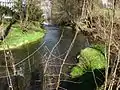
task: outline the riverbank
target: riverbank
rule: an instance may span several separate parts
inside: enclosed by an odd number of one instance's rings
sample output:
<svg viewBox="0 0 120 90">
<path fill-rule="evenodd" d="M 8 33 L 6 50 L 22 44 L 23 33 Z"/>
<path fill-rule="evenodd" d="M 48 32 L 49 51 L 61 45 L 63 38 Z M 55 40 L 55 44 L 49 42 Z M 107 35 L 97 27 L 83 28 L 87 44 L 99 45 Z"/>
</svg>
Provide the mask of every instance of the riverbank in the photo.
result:
<svg viewBox="0 0 120 90">
<path fill-rule="evenodd" d="M 119 15 L 120 15 L 119 9 L 115 9 L 115 11 L 113 10 L 107 9 L 103 11 L 102 11 L 98 9 L 98 10 L 92 12 L 91 15 L 91 20 L 89 20 L 90 24 L 90 29 L 94 31 L 87 30 L 89 31 L 83 31 L 88 38 L 89 39 L 89 43 L 96 44 L 101 44 L 105 45 L 107 55 L 106 53 L 106 57 L 109 65 L 106 68 L 109 70 L 105 72 L 108 73 L 108 80 L 104 83 L 108 83 L 108 85 L 107 87 L 111 87 L 112 86 L 108 86 L 112 84 L 110 83 L 113 83 L 113 88 L 117 88 L 119 83 L 119 77 L 120 69 L 120 65 L 117 64 L 119 64 L 120 46 L 120 34 L 119 36 L 120 30 L 119 31 L 120 25 L 120 19 Z M 113 72 L 115 76 L 113 79 Z M 115 82 L 112 82 L 114 78 Z M 116 69 L 113 68 L 116 67 Z M 103 87 L 102 87 L 100 88 L 105 88 Z M 114 70 L 111 70 L 112 69 Z"/>
<path fill-rule="evenodd" d="M 23 31 L 18 23 L 17 23 L 13 25 L 12 25 L 11 29 L 7 37 L 2 41 L 1 40 L 0 46 L 0 50 L 7 50 L 12 49 L 19 48 L 23 46 L 28 44 L 33 43 L 39 40 L 43 40 L 41 39 L 43 38 L 45 34 L 45 30 L 37 26 L 35 27 L 36 26 L 31 26 L 31 28 L 29 29 L 32 29 L 25 32 L 23 32 Z"/>
</svg>

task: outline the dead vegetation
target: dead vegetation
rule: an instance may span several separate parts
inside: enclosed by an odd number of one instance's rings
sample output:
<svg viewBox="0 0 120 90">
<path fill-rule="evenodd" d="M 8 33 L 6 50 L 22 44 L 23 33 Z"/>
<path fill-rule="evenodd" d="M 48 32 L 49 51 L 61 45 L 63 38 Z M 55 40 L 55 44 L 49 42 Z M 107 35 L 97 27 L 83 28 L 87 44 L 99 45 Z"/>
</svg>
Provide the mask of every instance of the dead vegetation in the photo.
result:
<svg viewBox="0 0 120 90">
<path fill-rule="evenodd" d="M 70 24 L 75 27 L 77 33 L 77 31 L 79 31 L 83 32 L 89 39 L 89 42 L 92 43 L 104 44 L 106 47 L 106 56 L 108 64 L 106 68 L 105 82 L 104 89 L 105 90 L 119 90 L 120 86 L 120 74 L 119 76 L 120 70 L 120 32 L 120 14 L 119 9 L 120 11 L 119 5 L 120 1 L 119 0 L 115 0 L 111 1 L 111 7 L 105 8 L 101 5 L 101 2 L 97 2 L 94 0 L 89 0 L 91 1 L 85 0 L 83 0 L 84 3 L 79 3 L 79 1 L 74 1 L 70 2 L 69 0 L 61 0 L 61 2 L 58 0 L 57 0 L 59 4 L 57 6 L 59 11 L 60 11 L 58 16 L 62 18 L 58 19 L 57 17 L 58 22 L 63 22 L 67 23 L 71 22 Z M 77 9 L 80 8 L 81 10 Z M 81 12 L 83 13 L 78 13 Z M 64 5 L 63 3 L 64 1 Z M 74 7 L 75 5 L 75 9 Z"/>
<path fill-rule="evenodd" d="M 92 35 L 87 37 L 92 37 L 89 39 L 91 42 L 92 43 L 101 43 L 99 44 L 103 43 L 106 47 L 106 51 L 107 51 L 106 57 L 108 61 L 108 66 L 106 68 L 106 73 L 105 80 L 106 78 L 105 83 L 104 90 L 108 89 L 109 90 L 118 90 L 120 82 L 119 80 L 120 66 L 120 62 L 119 64 L 120 58 L 119 60 L 120 52 L 119 54 L 120 50 L 120 32 L 119 27 L 120 29 L 120 24 L 119 19 L 120 21 L 119 12 L 119 8 L 116 8 L 115 5 L 116 5 L 115 0 L 113 0 L 112 9 L 106 8 L 108 9 L 104 8 L 98 8 L 100 9 L 96 8 L 99 10 L 93 10 L 90 14 L 90 21 L 89 19 L 90 25 L 92 27 L 89 27 L 95 29 L 91 32 L 87 31 L 88 35 Z"/>
</svg>

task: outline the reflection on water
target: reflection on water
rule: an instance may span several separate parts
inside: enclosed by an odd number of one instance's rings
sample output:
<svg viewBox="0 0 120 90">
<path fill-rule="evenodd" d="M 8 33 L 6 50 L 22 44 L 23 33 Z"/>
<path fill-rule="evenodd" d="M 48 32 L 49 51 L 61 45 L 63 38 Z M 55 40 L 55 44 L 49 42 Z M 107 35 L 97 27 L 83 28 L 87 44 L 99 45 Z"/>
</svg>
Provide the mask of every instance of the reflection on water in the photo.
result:
<svg viewBox="0 0 120 90">
<path fill-rule="evenodd" d="M 62 81 L 61 83 L 61 87 L 66 88 L 68 90 L 95 90 L 103 84 L 105 79 L 104 76 L 105 72 L 104 74 L 104 70 L 94 70 L 94 72 L 87 72 L 83 75 L 79 77 L 71 79 L 70 78 L 68 83 L 67 81 Z M 61 89 L 59 90 L 63 90 L 65 89 Z"/>
<path fill-rule="evenodd" d="M 31 82 L 31 81 L 33 82 L 32 78 L 33 76 L 34 78 L 33 73 L 39 73 L 37 72 L 36 72 L 36 68 L 40 71 L 38 72 L 42 72 L 42 68 L 40 67 L 42 67 L 41 60 L 41 55 L 39 51 L 40 50 L 41 52 L 41 48 L 34 54 L 30 57 L 29 57 L 28 56 L 32 54 L 34 51 L 40 47 L 40 41 L 36 42 L 32 44 L 25 46 L 21 47 L 23 48 L 16 49 L 9 51 L 5 51 L 5 52 L 7 52 L 9 54 L 6 54 L 7 62 L 9 67 L 10 75 L 11 73 L 11 78 L 13 82 L 14 90 L 34 90 L 29 88 L 31 88 L 31 85 L 34 87 L 36 85 L 31 84 Z M 4 51 L 3 52 L 2 50 L 0 53 L 0 60 L 1 58 L 0 67 L 1 65 L 0 70 L 0 78 L 1 76 L 0 80 L 4 81 L 2 82 L 0 82 L 0 88 L 5 88 L 6 85 L 7 89 L 0 89 L 1 90 L 9 90 L 7 86 L 8 86 L 9 83 L 7 82 L 11 80 L 8 79 L 8 76 L 6 70 L 6 65 L 4 53 Z M 16 75 L 18 76 L 13 76 L 13 71 L 12 62 L 15 62 L 15 65 L 17 65 L 16 68 L 19 73 L 19 74 Z M 17 86 L 19 86 L 19 89 L 16 89 L 16 83 L 18 84 Z M 37 78 L 37 79 L 39 82 L 38 78 L 37 74 L 35 74 Z M 24 62 L 20 63 L 19 62 L 21 61 L 24 60 Z M 40 77 L 39 77 L 40 80 L 42 78 Z M 16 80 L 18 77 L 18 81 Z M 35 82 L 36 77 L 34 80 Z M 28 57 L 29 58 L 25 58 L 27 57 Z M 22 69 L 21 71 L 19 70 Z M 12 59 L 11 57 L 12 55 Z M 40 85 L 42 84 L 38 84 Z M 41 87 L 43 86 L 39 86 Z"/>
</svg>

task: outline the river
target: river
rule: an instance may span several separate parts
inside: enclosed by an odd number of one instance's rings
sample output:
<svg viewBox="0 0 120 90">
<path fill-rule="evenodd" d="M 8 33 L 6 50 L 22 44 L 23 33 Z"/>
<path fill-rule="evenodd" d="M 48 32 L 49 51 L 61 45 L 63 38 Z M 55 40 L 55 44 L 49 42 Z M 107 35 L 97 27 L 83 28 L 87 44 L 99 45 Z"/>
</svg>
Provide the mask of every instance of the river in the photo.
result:
<svg viewBox="0 0 120 90">
<path fill-rule="evenodd" d="M 27 46 L 25 46 L 20 49 L 16 49 L 9 51 L 4 51 L 6 52 L 6 56 L 8 60 L 8 64 L 12 65 L 11 64 L 11 60 L 13 60 L 15 63 L 18 73 L 20 79 L 23 79 L 24 84 L 19 90 L 37 90 L 41 88 L 42 88 L 42 83 L 43 77 L 44 76 L 46 76 L 49 83 L 45 82 L 43 83 L 47 83 L 44 85 L 46 85 L 54 81 L 56 84 L 57 77 L 54 76 L 58 76 L 59 72 L 60 65 L 62 64 L 62 61 L 69 47 L 74 35 L 72 29 L 68 28 L 70 27 L 65 27 L 64 29 L 56 25 L 44 25 L 44 26 L 47 31 L 45 36 L 42 42 L 40 41 L 38 41 L 34 43 Z M 66 69 L 69 65 L 69 64 L 74 62 L 76 55 L 81 49 L 87 46 L 87 44 L 88 44 L 85 36 L 81 34 L 78 34 L 78 35 L 73 48 L 68 57 L 66 61 L 66 63 L 70 63 L 65 65 Z M 5 59 L 3 51 L 0 52 L 1 64 L 1 68 L 0 66 L 1 72 L 1 79 L 4 81 L 4 78 L 6 81 L 7 74 L 6 76 Z M 0 85 L 1 90 L 6 90 L 8 89 L 3 89 L 7 83 L 3 81 Z M 48 63 L 46 70 L 46 71 L 43 76 L 44 71 L 43 68 L 46 64 L 44 64 L 45 62 L 46 60 Z M 21 82 L 18 82 L 18 86 L 22 86 Z M 11 73 L 13 70 L 10 66 L 9 69 Z M 55 79 L 53 80 L 48 80 L 48 78 L 51 79 Z M 50 52 L 52 51 L 52 55 L 50 55 Z M 13 76 L 13 82 L 15 76 Z M 53 48 L 54 47 L 55 47 L 54 50 L 52 50 Z M 55 87 L 53 86 L 49 85 L 51 86 L 49 87 Z M 17 88 L 17 89 L 14 90 L 18 90 L 18 89 L 18 87 Z M 48 85 L 49 86 L 45 88 L 47 88 L 50 86 Z M 61 37 L 61 40 L 58 39 L 60 39 Z M 23 88 L 25 89 L 20 89 Z M 48 89 L 43 89 L 46 90 Z M 61 36 L 62 33 L 62 37 Z M 11 56 L 12 54 L 12 58 Z"/>
<path fill-rule="evenodd" d="M 73 30 L 69 27 L 62 28 L 57 26 L 52 25 L 49 25 L 45 26 L 45 27 L 47 31 L 47 33 L 44 40 L 46 41 L 46 42 L 45 46 L 47 50 L 45 50 L 49 53 L 47 58 L 48 62 L 47 62 L 48 64 L 46 65 L 45 63 L 45 67 L 47 66 L 46 73 L 45 71 L 45 76 L 48 78 L 44 80 L 46 81 L 50 81 L 49 82 L 45 82 L 45 85 L 48 84 L 52 83 L 57 83 L 57 79 L 59 74 L 59 70 L 63 61 L 63 57 L 64 58 L 69 47 L 73 39 L 74 35 Z M 75 58 L 78 52 L 80 52 L 81 49 L 86 47 L 87 46 L 88 46 L 87 40 L 85 36 L 82 34 L 78 34 L 77 38 L 76 39 L 75 43 L 70 53 L 69 54 L 68 58 L 66 60 L 66 65 L 64 65 L 66 69 L 65 70 L 66 72 L 69 68 L 68 67 L 75 63 Z M 53 86 L 49 85 L 47 86 L 49 87 L 43 87 L 46 88 L 54 88 L 57 86 L 54 84 Z M 49 55 L 51 54 L 48 52 L 52 52 L 53 55 Z M 45 89 L 43 90 L 47 90 L 49 89 Z M 63 73 L 65 73 L 64 71 Z"/>
<path fill-rule="evenodd" d="M 52 88 L 56 88 L 58 77 L 60 72 L 60 68 L 62 64 L 63 60 L 70 45 L 73 39 L 74 35 L 74 34 L 73 30 L 69 27 L 67 26 L 65 27 L 52 24 L 50 19 L 51 15 L 51 13 L 50 2 L 49 5 L 43 5 L 43 10 L 46 21 L 44 23 L 44 28 L 46 29 L 46 33 L 44 38 L 42 41 L 38 41 L 29 45 L 23 47 L 19 49 L 17 49 L 6 51 L 5 52 L 3 51 L 0 52 L 1 66 L 0 68 L 1 72 L 0 74 L 1 78 L 0 86 L 0 90 L 8 90 L 8 89 L 11 84 L 10 82 L 12 81 L 12 85 L 15 86 L 14 89 L 15 90 L 55 90 Z M 69 54 L 64 65 L 61 77 L 61 79 L 68 79 L 69 71 L 70 69 L 68 68 L 72 66 L 77 62 L 76 60 L 76 56 L 80 51 L 82 49 L 88 46 L 89 46 L 89 44 L 87 38 L 83 34 L 79 33 L 76 39 L 72 49 Z M 6 73 L 7 67 L 6 69 L 6 64 L 5 60 L 7 60 L 8 65 L 10 65 L 14 62 L 16 69 L 17 72 L 13 72 L 14 68 L 10 67 L 8 68 L 12 76 L 11 75 L 11 80 L 8 76 L 8 70 Z M 62 85 L 66 87 L 64 83 Z M 47 1 L 51 1 L 49 0 L 44 0 Z M 61 89 L 59 90 L 63 90 L 65 89 Z M 70 90 L 72 89 L 67 89 Z M 5 56 L 6 54 L 6 58 Z"/>
</svg>

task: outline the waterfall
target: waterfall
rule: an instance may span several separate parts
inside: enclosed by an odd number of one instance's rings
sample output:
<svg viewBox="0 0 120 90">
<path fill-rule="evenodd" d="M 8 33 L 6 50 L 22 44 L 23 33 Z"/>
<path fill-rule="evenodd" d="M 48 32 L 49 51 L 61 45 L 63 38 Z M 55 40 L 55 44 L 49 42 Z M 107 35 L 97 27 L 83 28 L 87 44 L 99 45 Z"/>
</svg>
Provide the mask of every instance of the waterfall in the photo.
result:
<svg viewBox="0 0 120 90">
<path fill-rule="evenodd" d="M 43 23 L 44 24 L 51 24 L 51 6 L 52 8 L 51 0 L 42 0 L 41 4 L 41 8 L 43 12 L 43 16 L 45 20 Z"/>
</svg>

